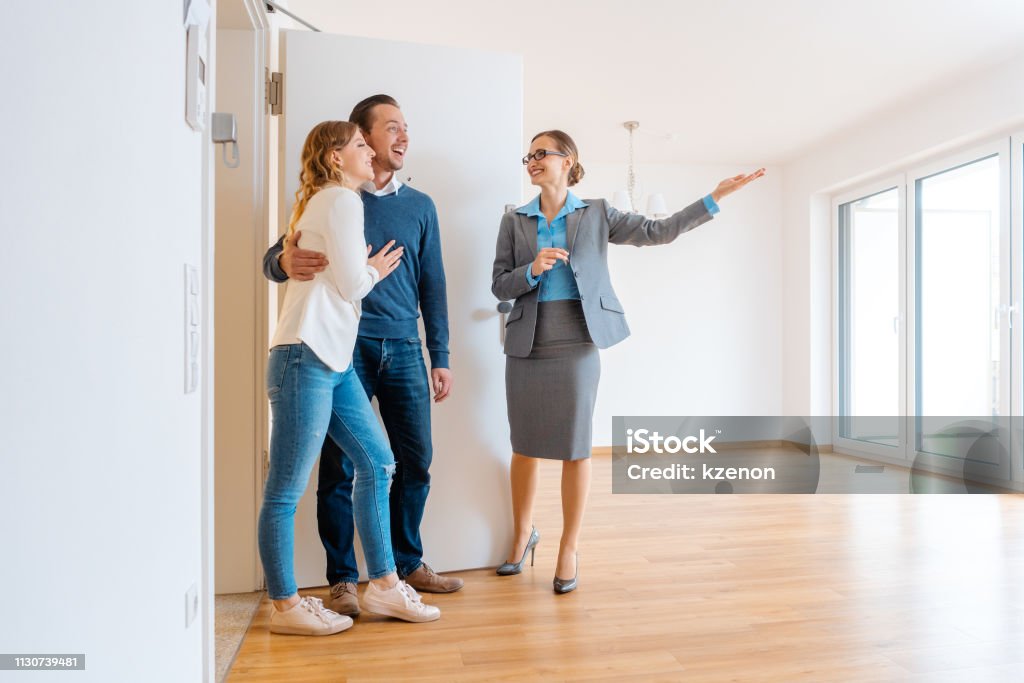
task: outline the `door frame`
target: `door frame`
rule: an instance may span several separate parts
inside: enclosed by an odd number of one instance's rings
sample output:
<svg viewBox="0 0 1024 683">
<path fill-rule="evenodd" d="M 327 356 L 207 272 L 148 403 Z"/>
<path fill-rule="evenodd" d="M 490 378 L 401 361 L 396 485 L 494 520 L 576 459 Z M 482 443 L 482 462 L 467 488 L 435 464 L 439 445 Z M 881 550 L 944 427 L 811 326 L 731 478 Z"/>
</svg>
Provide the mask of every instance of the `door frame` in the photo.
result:
<svg viewBox="0 0 1024 683">
<path fill-rule="evenodd" d="M 215 610 L 215 550 L 215 432 L 216 428 L 214 359 L 217 336 L 214 305 L 216 228 L 214 210 L 216 193 L 214 165 L 221 163 L 219 150 L 206 144 L 203 192 L 203 280 L 207 285 L 203 288 L 204 324 L 208 332 L 203 343 L 205 373 L 202 379 L 201 530 L 201 567 L 204 588 L 201 606 L 203 674 L 204 680 L 216 681 Z M 239 140 L 240 148 L 250 153 L 255 205 L 259 207 L 256 223 L 250 227 L 261 235 L 269 235 L 267 173 L 268 127 L 264 84 L 270 60 L 270 42 L 271 28 L 264 4 L 258 0 L 218 0 L 222 2 L 240 2 L 249 19 L 255 46 L 251 71 L 256 96 L 252 103 L 253 125 L 251 139 Z M 257 431 L 254 464 L 256 475 L 251 496 L 253 515 L 257 515 L 262 492 L 264 452 L 267 447 L 267 406 L 259 393 L 253 407 Z M 256 261 L 252 270 L 257 289 L 265 294 L 256 299 L 256 324 L 251 335 L 259 359 L 266 348 L 267 324 L 267 287 Z M 216 110 L 216 22 L 211 25 L 210 48 L 211 86 L 210 111 Z M 257 552 L 251 590 L 261 590 L 264 584 Z M 262 384 L 265 371 L 264 363 L 256 362 L 255 367 L 257 387 Z M 260 247 L 258 256 L 262 256 L 265 244 Z"/>
</svg>

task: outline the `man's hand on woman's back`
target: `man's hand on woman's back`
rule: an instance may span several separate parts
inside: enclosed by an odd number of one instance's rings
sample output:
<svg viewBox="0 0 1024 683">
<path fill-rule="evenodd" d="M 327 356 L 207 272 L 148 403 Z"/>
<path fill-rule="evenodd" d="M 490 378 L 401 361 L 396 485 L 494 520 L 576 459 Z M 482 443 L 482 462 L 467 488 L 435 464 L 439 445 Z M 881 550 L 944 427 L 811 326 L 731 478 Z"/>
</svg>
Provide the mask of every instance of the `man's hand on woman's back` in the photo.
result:
<svg viewBox="0 0 1024 683">
<path fill-rule="evenodd" d="M 300 281 L 312 280 L 316 274 L 324 270 L 329 263 L 324 253 L 303 249 L 296 246 L 301 235 L 301 231 L 298 231 L 286 237 L 283 244 L 283 250 L 278 260 L 280 267 L 289 278 Z"/>
</svg>

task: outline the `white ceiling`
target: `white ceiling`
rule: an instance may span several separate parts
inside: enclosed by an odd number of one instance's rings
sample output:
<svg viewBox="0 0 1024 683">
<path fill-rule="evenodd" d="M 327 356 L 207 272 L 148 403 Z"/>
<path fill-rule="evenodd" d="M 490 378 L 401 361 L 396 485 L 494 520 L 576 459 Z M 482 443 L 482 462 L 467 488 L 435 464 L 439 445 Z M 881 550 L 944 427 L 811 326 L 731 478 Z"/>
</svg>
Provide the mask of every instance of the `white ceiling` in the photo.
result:
<svg viewBox="0 0 1024 683">
<path fill-rule="evenodd" d="M 519 0 L 509 4 L 477 0 L 413 1 L 290 0 L 290 10 L 323 31 L 377 38 L 520 53 L 524 59 L 524 126 L 527 134 L 546 128 L 563 128 L 577 139 L 585 161 L 625 161 L 627 137 L 622 121 L 639 119 L 642 133 L 637 140 L 637 162 L 733 163 L 782 164 L 822 140 L 887 107 L 967 77 L 1024 51 L 1024 0 L 766 0 L 632 0 Z"/>
</svg>

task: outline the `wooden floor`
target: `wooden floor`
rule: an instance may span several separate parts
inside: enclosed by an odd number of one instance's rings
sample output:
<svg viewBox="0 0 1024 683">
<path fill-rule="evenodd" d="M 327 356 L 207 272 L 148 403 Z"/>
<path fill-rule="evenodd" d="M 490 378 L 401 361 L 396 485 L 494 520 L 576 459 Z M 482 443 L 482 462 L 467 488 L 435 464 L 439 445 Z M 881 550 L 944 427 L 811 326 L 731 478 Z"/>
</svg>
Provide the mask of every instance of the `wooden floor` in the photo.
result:
<svg viewBox="0 0 1024 683">
<path fill-rule="evenodd" d="M 1024 497 L 1017 495 L 761 495 L 757 496 L 611 495 L 611 458 L 598 456 L 581 554 L 580 589 L 563 597 L 552 594 L 551 584 L 560 525 L 557 463 L 544 463 L 536 521 L 542 535 L 536 566 L 515 577 L 496 577 L 489 569 L 463 573 L 467 586 L 457 594 L 426 597 L 444 610 L 441 621 L 417 626 L 364 614 L 348 632 L 325 638 L 273 636 L 265 629 L 271 604 L 263 602 L 227 680 L 232 681 L 478 681 L 593 680 L 790 682 L 865 681 L 963 682 L 1024 681 Z"/>
</svg>

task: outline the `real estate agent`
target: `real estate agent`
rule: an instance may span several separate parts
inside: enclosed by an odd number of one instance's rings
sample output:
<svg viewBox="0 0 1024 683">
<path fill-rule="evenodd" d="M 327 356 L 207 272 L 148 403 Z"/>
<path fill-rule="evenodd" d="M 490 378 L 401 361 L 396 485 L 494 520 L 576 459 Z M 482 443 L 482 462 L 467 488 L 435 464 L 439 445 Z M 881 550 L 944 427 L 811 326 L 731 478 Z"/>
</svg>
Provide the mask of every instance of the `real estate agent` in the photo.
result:
<svg viewBox="0 0 1024 683">
<path fill-rule="evenodd" d="M 598 349 L 611 347 L 630 335 L 623 308 L 613 289 L 607 263 L 608 243 L 644 246 L 665 244 L 713 218 L 719 200 L 764 174 L 764 169 L 723 180 L 712 193 L 664 220 L 651 220 L 642 215 L 619 212 L 602 199 L 581 200 L 568 190 L 584 177 L 577 148 L 570 136 L 557 129 L 536 134 L 523 161 L 532 184 L 540 188 L 540 195 L 527 204 L 503 216 L 499 230 L 492 279 L 492 293 L 501 300 L 515 300 L 506 324 L 506 393 L 513 454 L 510 472 L 515 540 L 509 559 L 496 570 L 500 576 L 520 573 L 528 551 L 532 556 L 540 537 L 531 520 L 537 484 L 538 458 L 563 460 L 561 485 L 563 528 L 553 586 L 556 593 L 569 593 L 578 585 L 578 542 L 591 476 L 592 421 L 600 371 Z"/>
</svg>

